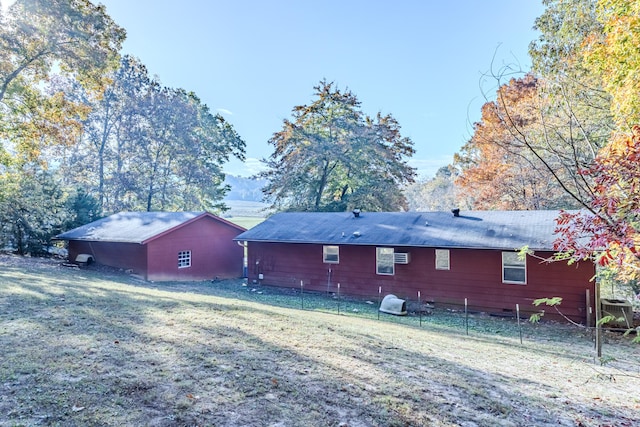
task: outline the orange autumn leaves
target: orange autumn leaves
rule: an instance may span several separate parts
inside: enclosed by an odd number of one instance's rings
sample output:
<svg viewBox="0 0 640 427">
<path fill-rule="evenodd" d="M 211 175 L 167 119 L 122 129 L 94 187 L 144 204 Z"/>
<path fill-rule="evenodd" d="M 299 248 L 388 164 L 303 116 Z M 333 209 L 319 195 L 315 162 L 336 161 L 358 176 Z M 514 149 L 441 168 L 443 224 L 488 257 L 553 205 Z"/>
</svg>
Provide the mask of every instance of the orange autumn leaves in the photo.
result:
<svg viewBox="0 0 640 427">
<path fill-rule="evenodd" d="M 548 178 L 549 172 L 539 158 L 545 149 L 539 141 L 544 134 L 543 123 L 541 119 L 542 99 L 538 94 L 539 86 L 538 80 L 529 73 L 523 79 L 514 79 L 499 88 L 496 101 L 485 103 L 482 108 L 482 119 L 474 125 L 474 134 L 455 157 L 455 162 L 462 172 L 456 183 L 466 196 L 467 202 L 476 209 L 545 209 L 555 207 L 567 197 L 553 180 Z"/>
</svg>

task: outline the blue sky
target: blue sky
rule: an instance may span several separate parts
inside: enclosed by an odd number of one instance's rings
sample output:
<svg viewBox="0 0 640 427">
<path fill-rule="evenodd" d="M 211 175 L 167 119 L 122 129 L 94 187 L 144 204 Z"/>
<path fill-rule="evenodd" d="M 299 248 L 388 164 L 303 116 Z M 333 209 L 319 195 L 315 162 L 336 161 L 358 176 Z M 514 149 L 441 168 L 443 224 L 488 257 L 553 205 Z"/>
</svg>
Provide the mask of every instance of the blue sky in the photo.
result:
<svg viewBox="0 0 640 427">
<path fill-rule="evenodd" d="M 538 0 L 468 0 L 464 1 L 398 0 L 394 1 L 356 0 L 299 1 L 289 0 L 184 0 L 180 2 L 164 0 L 100 0 L 114 20 L 128 32 L 123 52 L 137 56 L 165 85 L 193 91 L 214 111 L 221 113 L 235 128 L 247 144 L 247 163 L 231 162 L 225 170 L 235 175 L 249 176 L 257 171 L 259 159 L 270 156 L 272 148 L 267 142 L 273 133 L 281 129 L 283 119 L 290 118 L 292 107 L 313 102 L 313 86 L 323 79 L 335 82 L 340 89 L 348 88 L 358 97 L 366 114 L 391 113 L 400 123 L 403 135 L 413 139 L 416 151 L 411 163 L 423 178 L 432 176 L 438 168 L 451 162 L 453 156 L 471 135 L 471 124 L 479 119 L 481 106 L 485 100 L 483 91 L 492 96 L 496 82 L 482 77 L 484 73 L 510 65 L 527 70 L 531 64 L 526 50 L 536 34 L 531 28 L 544 8 Z"/>
</svg>

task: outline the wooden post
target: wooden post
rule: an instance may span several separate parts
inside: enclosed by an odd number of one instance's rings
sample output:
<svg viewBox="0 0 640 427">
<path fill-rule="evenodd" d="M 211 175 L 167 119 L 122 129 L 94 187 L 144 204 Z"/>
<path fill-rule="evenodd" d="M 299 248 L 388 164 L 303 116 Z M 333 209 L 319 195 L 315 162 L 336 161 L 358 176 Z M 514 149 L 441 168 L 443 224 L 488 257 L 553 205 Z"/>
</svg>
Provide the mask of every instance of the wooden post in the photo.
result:
<svg viewBox="0 0 640 427">
<path fill-rule="evenodd" d="M 420 291 L 417 291 L 418 300 L 418 304 L 419 316 L 420 326 L 422 326 L 422 310 L 421 299 L 421 295 Z"/>
<path fill-rule="evenodd" d="M 378 302 L 378 306 L 377 315 L 378 321 L 380 318 L 380 310 L 381 298 L 382 288 L 380 285 L 379 287 Z"/>
<path fill-rule="evenodd" d="M 340 284 L 338 281 L 337 285 L 337 289 L 338 307 L 338 314 L 340 314 Z"/>
<path fill-rule="evenodd" d="M 465 320 L 466 331 L 466 335 L 469 335 L 468 318 L 468 301 L 466 297 L 464 301 Z"/>
<path fill-rule="evenodd" d="M 304 284 L 303 280 L 300 281 L 301 293 L 301 309 L 304 309 L 304 294 L 303 290 Z"/>
<path fill-rule="evenodd" d="M 602 326 L 600 321 L 601 319 L 601 314 L 600 291 L 600 284 L 596 279 L 594 290 L 594 299 L 596 311 L 595 316 L 595 334 L 596 336 L 595 341 L 596 353 L 598 358 L 602 357 Z"/>
<path fill-rule="evenodd" d="M 523 342 L 522 335 L 522 329 L 520 319 L 520 312 L 519 305 L 517 302 L 516 307 L 517 321 L 519 332 L 520 340 L 520 344 L 524 343 Z"/>
<path fill-rule="evenodd" d="M 587 328 L 591 328 L 592 324 L 592 307 L 591 303 L 590 290 L 586 288 L 586 324 Z"/>
</svg>

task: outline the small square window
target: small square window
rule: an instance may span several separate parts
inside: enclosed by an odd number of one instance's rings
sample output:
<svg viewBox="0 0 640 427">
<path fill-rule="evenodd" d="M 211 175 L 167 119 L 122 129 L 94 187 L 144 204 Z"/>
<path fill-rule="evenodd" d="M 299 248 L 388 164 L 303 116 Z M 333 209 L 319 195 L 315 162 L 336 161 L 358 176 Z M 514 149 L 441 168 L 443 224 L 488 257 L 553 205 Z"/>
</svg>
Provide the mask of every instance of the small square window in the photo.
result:
<svg viewBox="0 0 640 427">
<path fill-rule="evenodd" d="M 179 251 L 178 254 L 178 268 L 186 268 L 191 266 L 191 251 Z"/>
<path fill-rule="evenodd" d="M 443 249 L 435 249 L 435 268 L 438 270 L 450 270 L 450 255 L 449 250 Z"/>
<path fill-rule="evenodd" d="M 329 263 L 338 264 L 339 262 L 339 247 L 337 246 L 323 246 L 323 262 L 325 263 Z"/>
<path fill-rule="evenodd" d="M 394 275 L 395 271 L 394 256 L 394 248 L 376 248 L 376 273 L 380 275 Z"/>
<path fill-rule="evenodd" d="M 502 259 L 503 281 L 504 283 L 517 284 L 526 284 L 526 258 L 521 259 L 517 252 L 502 252 Z"/>
</svg>

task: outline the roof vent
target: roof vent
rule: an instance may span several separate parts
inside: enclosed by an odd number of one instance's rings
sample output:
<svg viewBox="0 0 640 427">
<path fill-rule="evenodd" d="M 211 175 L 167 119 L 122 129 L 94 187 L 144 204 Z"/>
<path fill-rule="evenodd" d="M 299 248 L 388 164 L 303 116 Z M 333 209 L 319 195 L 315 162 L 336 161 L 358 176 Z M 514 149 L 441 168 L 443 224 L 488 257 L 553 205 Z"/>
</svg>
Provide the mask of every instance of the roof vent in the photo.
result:
<svg viewBox="0 0 640 427">
<path fill-rule="evenodd" d="M 361 210 L 357 208 L 352 211 L 352 212 L 355 218 L 358 218 L 360 216 Z"/>
<path fill-rule="evenodd" d="M 460 215 L 460 210 L 459 208 L 455 208 L 450 211 L 453 213 L 454 217 L 459 217 Z"/>
</svg>

